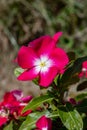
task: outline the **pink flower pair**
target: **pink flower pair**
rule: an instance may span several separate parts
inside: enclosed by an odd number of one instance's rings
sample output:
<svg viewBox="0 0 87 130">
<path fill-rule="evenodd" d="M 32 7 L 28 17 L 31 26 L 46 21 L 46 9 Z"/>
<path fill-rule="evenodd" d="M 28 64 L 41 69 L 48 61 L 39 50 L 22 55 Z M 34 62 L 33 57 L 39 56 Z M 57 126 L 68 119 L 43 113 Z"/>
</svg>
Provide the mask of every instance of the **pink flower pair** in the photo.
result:
<svg viewBox="0 0 87 130">
<path fill-rule="evenodd" d="M 4 96 L 4 98 L 2 102 L 0 102 L 0 126 L 1 126 L 7 122 L 8 121 L 12 120 L 13 119 L 17 119 L 21 116 L 25 116 L 30 113 L 31 113 L 31 110 L 29 110 L 26 112 L 22 114 L 22 111 L 23 109 L 32 98 L 32 96 L 23 97 L 23 93 L 19 90 L 13 90 L 15 91 L 7 92 Z"/>
<path fill-rule="evenodd" d="M 29 43 L 28 47 L 24 46 L 21 47 L 18 53 L 17 60 L 19 66 L 24 69 L 24 72 L 22 73 L 18 76 L 18 80 L 24 80 L 22 81 L 28 80 L 32 80 L 36 78 L 38 78 L 39 82 L 39 85 L 44 87 L 48 87 L 52 82 L 58 73 L 59 74 L 60 74 L 64 72 L 64 69 L 65 67 L 68 63 L 69 62 L 68 57 L 64 50 L 60 48 L 58 48 L 56 44 L 62 34 L 62 32 L 58 32 L 52 37 L 48 35 L 44 36 L 41 37 Z"/>
</svg>

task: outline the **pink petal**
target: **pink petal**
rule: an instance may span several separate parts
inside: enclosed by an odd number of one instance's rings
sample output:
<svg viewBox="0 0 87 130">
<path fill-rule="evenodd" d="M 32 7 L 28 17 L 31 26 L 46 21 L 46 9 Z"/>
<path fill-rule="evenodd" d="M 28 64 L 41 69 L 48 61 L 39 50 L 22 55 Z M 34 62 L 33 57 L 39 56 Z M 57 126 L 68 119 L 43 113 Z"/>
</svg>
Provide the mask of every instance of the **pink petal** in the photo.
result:
<svg viewBox="0 0 87 130">
<path fill-rule="evenodd" d="M 45 38 L 47 36 L 41 36 L 41 37 L 34 40 L 28 43 L 30 44 L 27 46 L 32 47 L 36 50 L 38 50 L 40 48 L 41 44 Z"/>
<path fill-rule="evenodd" d="M 18 63 L 18 61 L 17 57 L 13 60 L 11 61 L 14 63 Z"/>
<path fill-rule="evenodd" d="M 44 87 L 47 87 L 51 84 L 58 72 L 58 68 L 56 67 L 52 67 L 50 68 L 49 68 L 48 72 L 46 72 L 40 73 L 40 80 L 39 84 Z"/>
<path fill-rule="evenodd" d="M 0 115 L 0 126 L 1 126 L 7 122 L 7 118 L 5 117 L 1 117 Z"/>
<path fill-rule="evenodd" d="M 30 41 L 29 47 L 33 47 L 35 50 L 39 55 L 42 54 L 49 54 L 55 46 L 56 44 L 54 40 L 49 36 L 45 36 L 41 37 L 31 42 Z M 50 47 L 49 48 L 49 46 L 50 46 Z M 49 50 L 49 51 L 48 52 L 48 50 Z"/>
<path fill-rule="evenodd" d="M 35 68 L 32 68 L 32 69 L 25 71 L 21 74 L 20 73 L 20 77 L 19 75 L 17 79 L 20 80 L 24 81 L 31 80 L 32 80 L 38 76 L 38 72 L 35 71 Z"/>
<path fill-rule="evenodd" d="M 22 105 L 21 107 L 21 105 L 16 109 L 17 111 L 18 116 L 25 116 L 29 115 L 32 111 L 33 110 L 29 110 L 23 113 L 24 112 L 22 112 L 25 106 Z M 16 118 L 16 117 L 15 116 L 15 118 Z"/>
<path fill-rule="evenodd" d="M 52 130 L 52 120 L 49 118 L 47 118 L 48 126 L 48 130 Z"/>
<path fill-rule="evenodd" d="M 86 70 L 85 76 L 87 79 L 87 72 Z"/>
<path fill-rule="evenodd" d="M 87 61 L 84 61 L 82 66 L 84 66 L 82 67 L 87 69 Z"/>
<path fill-rule="evenodd" d="M 33 67 L 33 62 L 36 57 L 37 59 L 37 57 L 33 49 L 28 47 L 22 46 L 19 51 L 18 53 L 18 57 L 17 58 L 19 66 L 20 66 L 24 69 Z"/>
<path fill-rule="evenodd" d="M 79 76 L 79 78 L 85 77 L 84 76 L 84 72 L 80 72 L 78 76 Z"/>
<path fill-rule="evenodd" d="M 68 56 L 64 50 L 60 48 L 55 48 L 51 54 L 50 57 L 52 60 L 53 58 L 54 64 L 57 68 L 58 66 L 58 68 L 60 71 L 67 65 L 69 61 Z"/>
<path fill-rule="evenodd" d="M 72 105 L 76 105 L 76 100 L 74 98 L 70 98 L 69 101 Z"/>
<path fill-rule="evenodd" d="M 7 92 L 6 94 L 5 92 L 4 99 L 4 103 L 3 101 L 4 105 L 6 104 L 10 104 L 15 102 L 16 100 L 16 98 L 14 96 L 11 92 Z"/>
<path fill-rule="evenodd" d="M 56 43 L 62 35 L 62 32 L 56 32 L 58 33 L 54 34 L 53 38 L 55 41 Z"/>
<path fill-rule="evenodd" d="M 20 100 L 23 96 L 23 92 L 20 90 L 14 90 L 10 92 L 14 95 L 14 97 L 17 99 L 15 100 Z"/>
<path fill-rule="evenodd" d="M 33 110 L 29 110 L 20 115 L 24 117 L 25 116 L 29 115 L 32 111 Z M 22 112 L 21 111 L 21 113 L 22 113 Z"/>
<path fill-rule="evenodd" d="M 46 55 L 44 54 L 49 55 L 51 53 L 56 45 L 56 44 L 52 38 L 50 37 L 46 37 L 42 43 L 40 49 L 39 47 L 38 54 L 41 55 Z"/>
<path fill-rule="evenodd" d="M 10 109 L 11 107 L 12 109 L 15 105 L 15 107 L 18 106 L 19 106 L 19 101 L 17 101 L 17 100 L 11 92 L 7 92 L 4 96 L 4 101 L 2 102 L 2 106 L 3 106 Z"/>
<path fill-rule="evenodd" d="M 40 118 L 39 119 L 36 123 L 36 127 L 40 129 L 41 130 L 44 128 L 47 128 L 47 130 L 52 130 L 52 123 L 51 119 L 46 117 L 47 116 L 43 116 Z"/>
<path fill-rule="evenodd" d="M 22 102 L 27 103 L 32 100 L 33 97 L 31 96 L 25 96 L 27 97 L 23 97 L 21 100 Z"/>
</svg>

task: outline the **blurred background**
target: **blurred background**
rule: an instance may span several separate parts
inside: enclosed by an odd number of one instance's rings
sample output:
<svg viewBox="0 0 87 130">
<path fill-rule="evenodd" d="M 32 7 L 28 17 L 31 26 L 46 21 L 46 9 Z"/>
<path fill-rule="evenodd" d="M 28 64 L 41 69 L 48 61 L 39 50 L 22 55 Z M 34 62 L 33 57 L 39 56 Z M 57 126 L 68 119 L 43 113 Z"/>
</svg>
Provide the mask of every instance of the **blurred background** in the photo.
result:
<svg viewBox="0 0 87 130">
<path fill-rule="evenodd" d="M 17 55 L 17 52 L 21 45 L 26 45 L 32 40 L 46 34 L 52 35 L 56 32 L 58 31 L 62 31 L 63 32 L 63 36 L 60 40 L 59 46 L 66 50 L 67 51 L 72 51 L 76 52 L 76 55 L 80 57 L 81 56 L 87 55 L 87 0 L 35 0 L 0 0 L 0 99 L 2 98 L 3 94 L 7 91 L 20 88 L 26 94 L 31 94 L 35 96 L 39 94 L 37 93 L 40 92 L 39 88 L 36 86 L 31 82 L 23 82 L 17 81 L 16 77 L 14 75 L 14 69 L 16 66 L 13 62 L 13 61 Z"/>
</svg>

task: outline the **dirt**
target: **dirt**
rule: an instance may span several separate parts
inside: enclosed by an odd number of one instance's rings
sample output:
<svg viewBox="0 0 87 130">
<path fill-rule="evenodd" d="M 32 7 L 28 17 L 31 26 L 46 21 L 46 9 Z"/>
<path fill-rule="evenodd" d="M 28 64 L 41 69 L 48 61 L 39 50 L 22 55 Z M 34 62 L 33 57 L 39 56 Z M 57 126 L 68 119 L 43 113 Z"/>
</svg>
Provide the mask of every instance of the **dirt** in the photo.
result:
<svg viewBox="0 0 87 130">
<path fill-rule="evenodd" d="M 15 75 L 14 74 L 14 70 L 16 67 L 16 63 L 15 65 L 13 61 L 17 55 L 17 50 L 15 50 L 9 41 L 7 37 L 4 33 L 2 28 L 0 28 L 0 100 L 1 100 L 3 96 L 6 93 L 4 92 L 10 91 L 14 89 L 21 89 L 23 91 L 24 95 L 31 95 L 35 96 L 39 95 L 40 91 L 39 87 L 35 85 L 35 84 L 30 81 L 25 82 L 21 81 L 18 81 Z"/>
</svg>

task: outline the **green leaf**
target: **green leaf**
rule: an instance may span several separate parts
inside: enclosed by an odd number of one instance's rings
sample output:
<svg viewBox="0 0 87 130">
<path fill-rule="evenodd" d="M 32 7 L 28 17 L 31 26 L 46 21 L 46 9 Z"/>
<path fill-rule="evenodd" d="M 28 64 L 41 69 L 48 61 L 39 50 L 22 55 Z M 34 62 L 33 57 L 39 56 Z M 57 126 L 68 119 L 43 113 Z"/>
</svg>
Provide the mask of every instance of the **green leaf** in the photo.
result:
<svg viewBox="0 0 87 130">
<path fill-rule="evenodd" d="M 69 61 L 75 60 L 76 58 L 75 52 L 71 51 L 67 53 L 69 58 Z"/>
<path fill-rule="evenodd" d="M 35 128 L 35 124 L 38 119 L 42 116 L 44 115 L 50 118 L 54 118 L 59 116 L 58 111 L 54 111 L 56 112 L 51 113 L 48 111 L 45 111 L 41 112 L 37 112 L 29 114 L 29 115 L 25 121 L 24 121 L 19 129 L 20 130 L 30 130 Z"/>
<path fill-rule="evenodd" d="M 83 92 L 85 93 L 78 94 L 75 98 L 76 101 L 81 101 L 86 98 L 87 98 L 87 92 Z"/>
<path fill-rule="evenodd" d="M 75 61 L 72 65 L 72 66 L 67 69 L 63 75 L 61 79 L 61 83 L 63 84 L 67 82 L 69 82 L 69 81 L 72 77 L 72 76 L 77 74 L 81 71 L 82 65 L 83 62 L 87 60 L 87 56 L 81 58 L 79 58 L 76 60 Z"/>
<path fill-rule="evenodd" d="M 13 122 L 12 121 L 2 130 L 13 130 Z"/>
<path fill-rule="evenodd" d="M 60 40 L 62 46 L 63 46 L 65 42 L 66 46 L 67 44 L 66 49 L 70 50 L 68 49 L 71 48 L 72 48 L 74 41 L 71 37 L 67 36 L 62 36 Z"/>
<path fill-rule="evenodd" d="M 85 81 L 81 83 L 77 86 L 77 91 L 79 91 L 83 90 L 87 88 L 87 81 Z"/>
<path fill-rule="evenodd" d="M 42 114 L 37 112 L 35 113 L 30 114 L 22 124 L 20 128 L 18 129 L 21 130 L 30 130 L 34 128 L 35 128 L 35 124 L 37 120 Z"/>
<path fill-rule="evenodd" d="M 19 67 L 20 68 L 16 68 L 14 71 L 14 73 L 16 76 L 17 77 L 25 70 L 23 69 Z"/>
<path fill-rule="evenodd" d="M 87 113 L 87 98 L 85 99 L 79 103 L 76 107 L 77 110 L 81 113 Z"/>
<path fill-rule="evenodd" d="M 64 107 L 60 107 L 59 110 L 59 116 L 61 120 L 65 127 L 69 130 L 83 130 L 83 122 L 81 117 L 79 113 L 77 113 L 79 112 L 72 108 L 73 107 L 69 104 L 68 104 Z"/>
<path fill-rule="evenodd" d="M 64 85 L 68 85 L 66 86 L 74 84 L 80 81 L 80 77 L 79 79 L 78 75 L 72 75 L 72 79 L 71 77 L 69 81 L 68 79 L 68 83 L 67 81 Z"/>
<path fill-rule="evenodd" d="M 38 84 L 38 78 L 36 78 L 32 80 L 37 86 Z"/>
<path fill-rule="evenodd" d="M 23 113 L 24 112 L 30 109 L 33 110 L 38 107 L 43 103 L 49 101 L 50 101 L 54 98 L 51 96 L 47 95 L 44 95 L 37 97 L 30 101 L 28 105 L 23 109 Z"/>
</svg>

